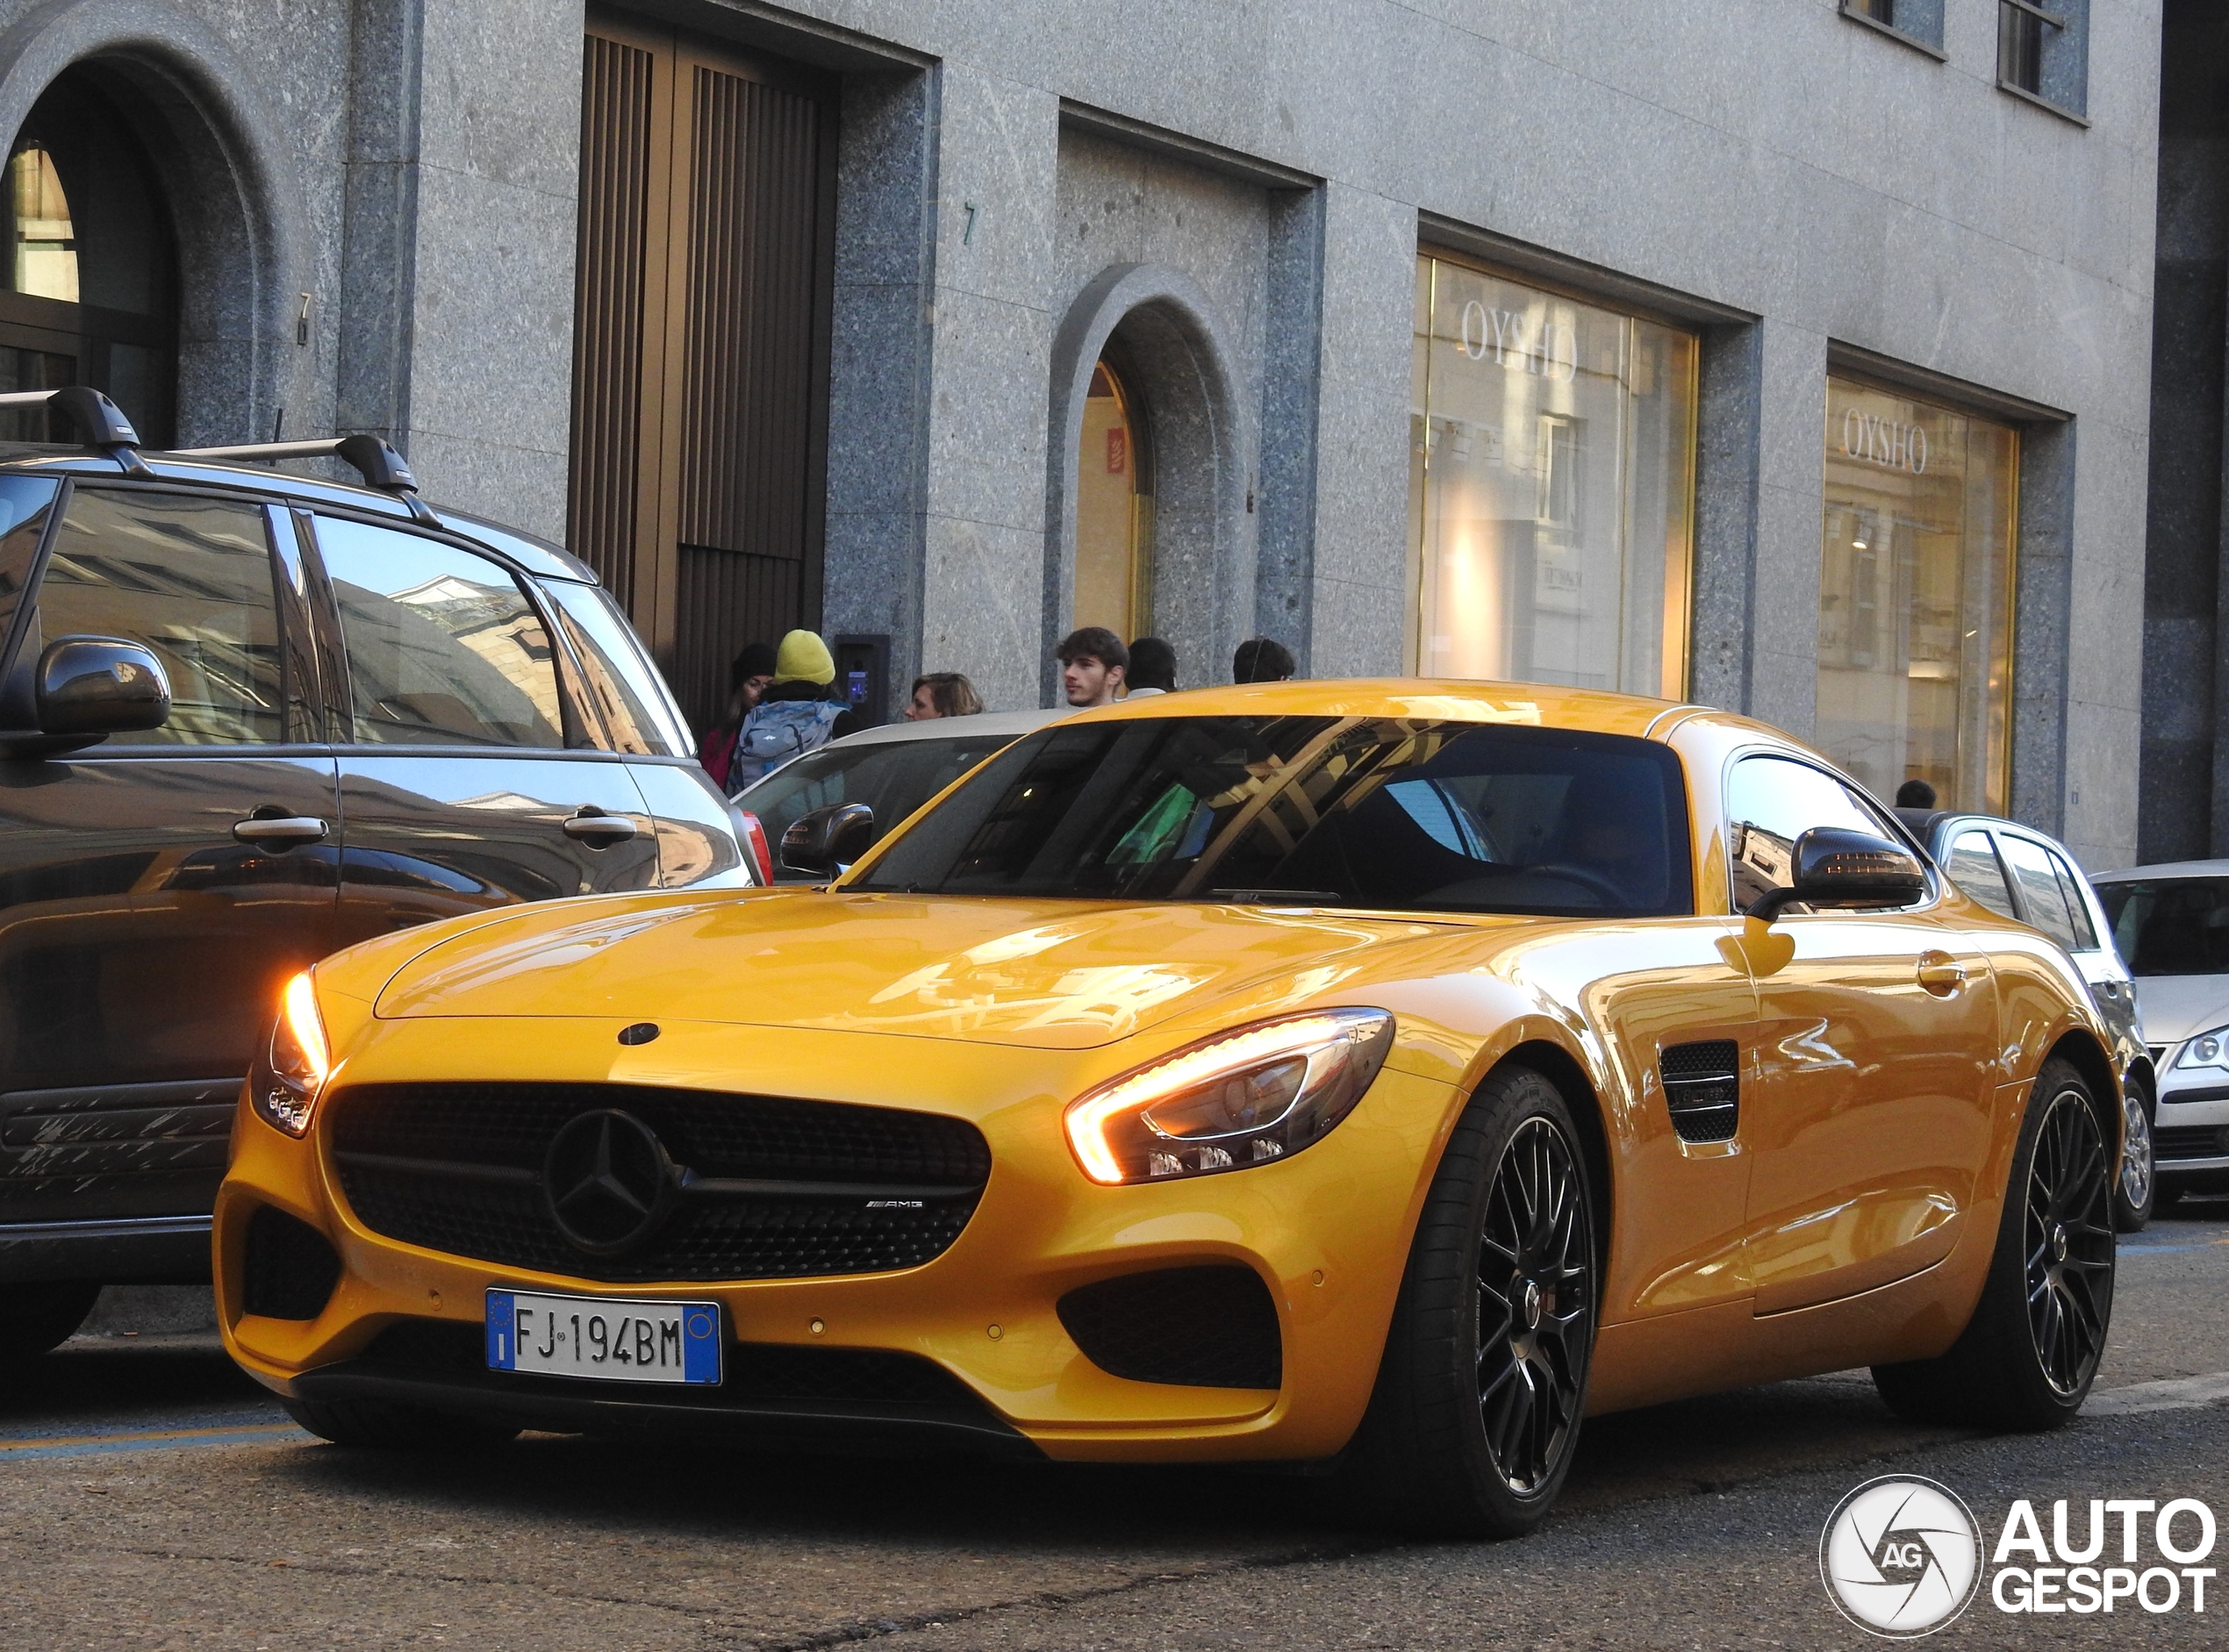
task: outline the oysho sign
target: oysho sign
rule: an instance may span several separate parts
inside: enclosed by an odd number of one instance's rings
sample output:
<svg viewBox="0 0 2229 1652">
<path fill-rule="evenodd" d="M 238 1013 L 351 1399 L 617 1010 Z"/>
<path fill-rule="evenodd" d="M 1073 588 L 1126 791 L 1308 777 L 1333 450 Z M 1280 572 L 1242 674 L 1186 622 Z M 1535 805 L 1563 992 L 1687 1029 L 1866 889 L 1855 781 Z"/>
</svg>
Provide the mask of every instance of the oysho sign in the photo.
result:
<svg viewBox="0 0 2229 1652">
<path fill-rule="evenodd" d="M 1835 1606 L 1859 1626 L 1887 1639 L 1917 1639 L 1943 1628 L 1981 1597 L 2008 1615 L 2206 1613 L 2218 1527 L 2211 1506 L 2194 1498 L 2104 1498 L 2054 1501 L 2045 1515 L 2030 1498 L 2012 1502 L 1993 1548 L 1984 1552 L 1982 1527 L 1961 1499 L 1946 1485 L 1915 1476 L 1887 1476 L 1859 1485 L 1838 1504 L 1821 1534 L 1821 1578 Z"/>
<path fill-rule="evenodd" d="M 1575 328 L 1542 318 L 1536 323 L 1523 314 L 1490 307 L 1475 299 L 1465 304 L 1460 320 L 1459 344 L 1468 359 L 1483 361 L 1490 353 L 1496 364 L 1560 383 L 1573 382 L 1577 370 L 1577 340 Z"/>
<path fill-rule="evenodd" d="M 1846 408 L 1842 423 L 1841 452 L 1845 456 L 1919 476 L 1926 473 L 1929 453 L 1927 433 L 1923 426 L 1884 418 L 1854 407 Z"/>
</svg>

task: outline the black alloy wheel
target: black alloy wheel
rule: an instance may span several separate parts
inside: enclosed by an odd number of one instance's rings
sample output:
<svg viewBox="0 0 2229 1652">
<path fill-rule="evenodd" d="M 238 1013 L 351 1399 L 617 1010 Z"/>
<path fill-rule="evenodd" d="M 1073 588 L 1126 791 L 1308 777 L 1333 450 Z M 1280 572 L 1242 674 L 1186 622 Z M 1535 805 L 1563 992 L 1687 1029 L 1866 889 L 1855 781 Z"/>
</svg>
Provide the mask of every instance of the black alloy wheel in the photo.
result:
<svg viewBox="0 0 2229 1652">
<path fill-rule="evenodd" d="M 1568 1140 L 1550 1119 L 1537 1115 L 1523 1122 L 1508 1143 L 1489 1189 L 1478 1258 L 1477 1363 L 1479 1402 L 1488 1453 L 1507 1486 L 1520 1496 L 1537 1495 L 1564 1457 L 1580 1420 L 1593 1328 L 1594 1293 L 1591 1237 L 1585 1191 Z"/>
<path fill-rule="evenodd" d="M 2046 1378 L 2058 1395 L 2073 1397 L 2085 1392 L 2104 1351 L 2114 1271 L 2116 1241 L 2109 1204 L 2109 1157 L 2094 1112 L 2083 1096 L 2063 1089 L 2052 1097 L 2037 1136 L 2027 1180 L 2024 1244 L 2028 1317 L 2034 1348 Z"/>
<path fill-rule="evenodd" d="M 1341 1463 L 1345 1483 L 1383 1523 L 1434 1537 L 1507 1539 L 1526 1534 L 1544 1520 L 1568 1475 L 1580 1433 L 1597 1313 L 1596 1193 L 1572 1111 L 1556 1085 L 1539 1070 L 1510 1062 L 1482 1080 L 1451 1130 L 1421 1212 L 1367 1412 Z"/>
</svg>

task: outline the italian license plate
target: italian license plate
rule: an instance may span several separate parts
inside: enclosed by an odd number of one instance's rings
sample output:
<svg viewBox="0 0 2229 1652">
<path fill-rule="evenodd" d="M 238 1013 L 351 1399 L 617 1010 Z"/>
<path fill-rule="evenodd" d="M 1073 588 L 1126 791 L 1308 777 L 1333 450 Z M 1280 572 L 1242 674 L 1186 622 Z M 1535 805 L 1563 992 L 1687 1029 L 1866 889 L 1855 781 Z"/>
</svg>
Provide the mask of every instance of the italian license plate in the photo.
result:
<svg viewBox="0 0 2229 1652">
<path fill-rule="evenodd" d="M 490 1369 L 641 1384 L 717 1384 L 721 1381 L 721 1313 L 717 1303 L 603 1298 L 491 1290 L 486 1292 L 486 1352 Z"/>
</svg>

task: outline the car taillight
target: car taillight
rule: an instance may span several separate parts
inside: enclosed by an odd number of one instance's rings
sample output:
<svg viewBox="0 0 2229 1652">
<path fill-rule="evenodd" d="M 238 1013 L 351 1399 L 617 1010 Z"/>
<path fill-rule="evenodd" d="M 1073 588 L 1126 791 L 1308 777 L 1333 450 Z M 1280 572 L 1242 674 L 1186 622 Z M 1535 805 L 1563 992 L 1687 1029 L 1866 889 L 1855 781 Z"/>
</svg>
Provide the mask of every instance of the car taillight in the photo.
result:
<svg viewBox="0 0 2229 1652">
<path fill-rule="evenodd" d="M 760 821 L 754 812 L 738 811 L 746 847 L 751 857 L 756 880 L 762 886 L 771 886 L 774 882 L 774 873 L 768 840 Z"/>
</svg>

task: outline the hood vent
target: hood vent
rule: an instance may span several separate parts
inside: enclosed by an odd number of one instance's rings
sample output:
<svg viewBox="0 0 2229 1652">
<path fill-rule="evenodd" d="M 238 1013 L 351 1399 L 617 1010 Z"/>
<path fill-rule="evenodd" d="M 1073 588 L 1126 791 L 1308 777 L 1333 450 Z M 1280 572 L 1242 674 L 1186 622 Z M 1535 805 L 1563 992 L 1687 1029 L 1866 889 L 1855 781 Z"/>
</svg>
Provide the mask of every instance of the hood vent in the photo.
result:
<svg viewBox="0 0 2229 1652">
<path fill-rule="evenodd" d="M 1738 1126 L 1738 1047 L 1734 1040 L 1712 1040 L 1667 1046 L 1660 1051 L 1659 1073 L 1673 1126 L 1684 1141 L 1717 1142 L 1734 1138 Z"/>
</svg>

